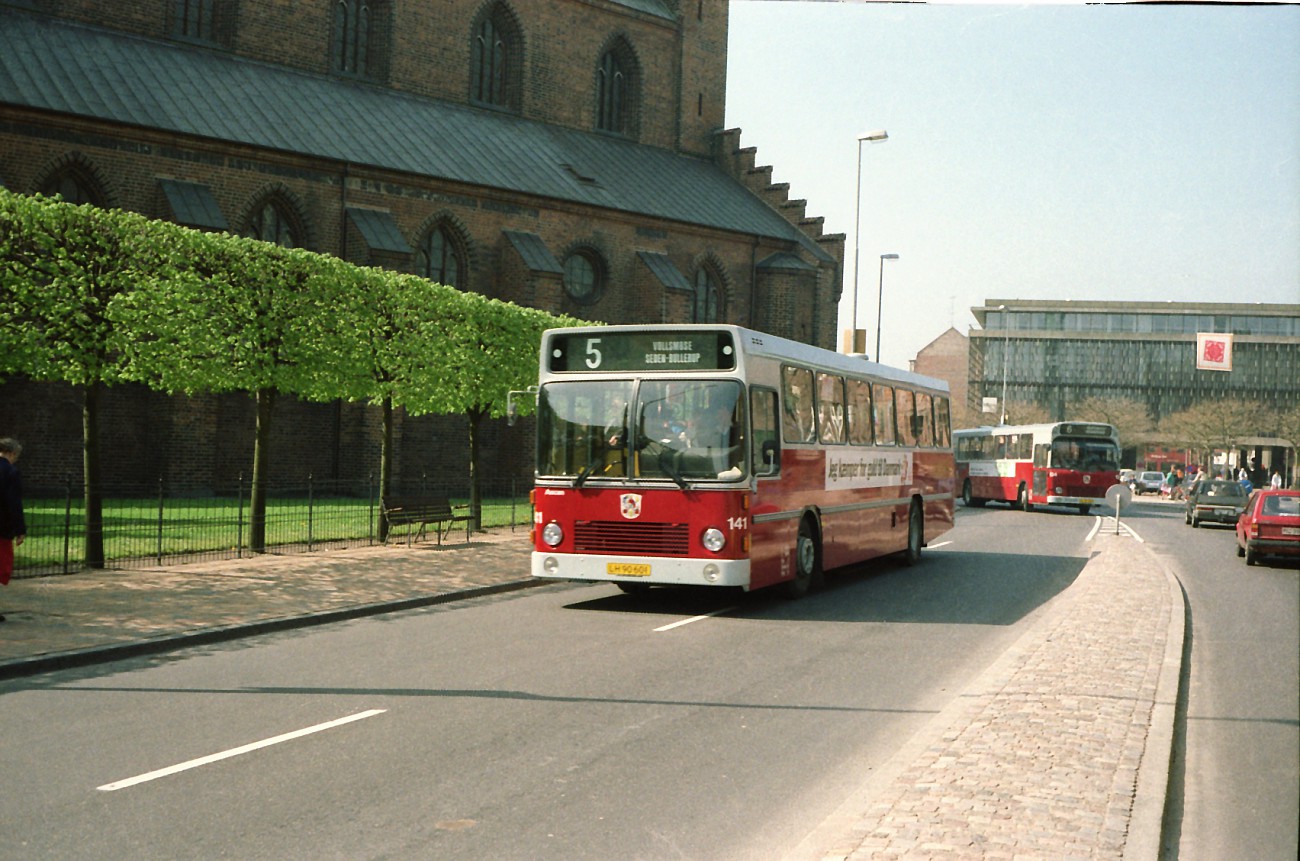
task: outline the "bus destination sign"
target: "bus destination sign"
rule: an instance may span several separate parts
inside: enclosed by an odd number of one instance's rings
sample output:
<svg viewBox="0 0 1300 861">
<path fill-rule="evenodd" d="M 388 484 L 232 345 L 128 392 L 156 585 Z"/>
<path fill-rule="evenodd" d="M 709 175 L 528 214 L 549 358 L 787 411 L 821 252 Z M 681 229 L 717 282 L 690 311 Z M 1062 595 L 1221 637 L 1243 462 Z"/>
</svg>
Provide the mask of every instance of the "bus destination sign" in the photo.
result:
<svg viewBox="0 0 1300 861">
<path fill-rule="evenodd" d="M 588 332 L 578 335 L 557 334 L 551 339 L 548 360 L 550 372 L 590 373 L 597 372 L 731 370 L 736 367 L 735 350 L 731 334 L 727 332 L 691 331 L 677 333 L 613 332 Z"/>
</svg>

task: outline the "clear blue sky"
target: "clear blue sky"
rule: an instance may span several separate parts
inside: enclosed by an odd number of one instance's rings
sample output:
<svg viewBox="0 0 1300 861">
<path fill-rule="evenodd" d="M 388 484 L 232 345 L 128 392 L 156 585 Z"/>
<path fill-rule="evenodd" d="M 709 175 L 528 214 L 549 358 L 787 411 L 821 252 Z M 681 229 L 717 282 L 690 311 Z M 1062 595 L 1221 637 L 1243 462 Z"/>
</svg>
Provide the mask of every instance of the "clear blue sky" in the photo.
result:
<svg viewBox="0 0 1300 861">
<path fill-rule="evenodd" d="M 825 231 L 847 236 L 841 330 L 849 325 L 853 285 L 858 134 L 886 128 L 888 142 L 862 145 L 861 217 L 858 319 L 873 357 L 881 253 L 898 253 L 900 260 L 885 262 L 882 359 L 900 367 L 951 325 L 964 333 L 975 321 L 968 310 L 990 298 L 1300 303 L 1300 6 L 1195 6 L 922 4 L 731 0 L 726 121 L 796 199 L 806 199 L 808 215 L 825 217 Z"/>
</svg>

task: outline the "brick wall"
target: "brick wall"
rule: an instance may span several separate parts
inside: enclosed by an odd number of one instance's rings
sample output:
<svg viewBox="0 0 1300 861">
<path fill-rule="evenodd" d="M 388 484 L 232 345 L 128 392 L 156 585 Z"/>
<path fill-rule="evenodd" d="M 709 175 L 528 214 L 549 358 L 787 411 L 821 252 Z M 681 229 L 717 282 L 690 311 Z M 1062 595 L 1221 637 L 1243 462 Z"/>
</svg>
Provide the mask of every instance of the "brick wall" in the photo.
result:
<svg viewBox="0 0 1300 861">
<path fill-rule="evenodd" d="M 61 170 L 73 165 L 96 189 L 104 204 L 168 220 L 172 216 L 157 180 L 173 177 L 209 186 L 233 231 L 241 233 L 266 199 L 275 198 L 300 226 L 299 245 L 360 263 L 410 268 L 414 258 L 375 257 L 343 213 L 350 206 L 388 210 L 413 247 L 432 224 L 452 230 L 466 253 L 465 290 L 592 320 L 614 322 L 690 321 L 691 294 L 664 288 L 637 255 L 640 250 L 665 253 L 690 282 L 706 262 L 719 275 L 725 297 L 725 320 L 833 348 L 839 264 L 821 264 L 821 271 L 755 281 L 754 263 L 777 251 L 808 252 L 745 235 L 407 175 L 316 161 L 309 158 L 0 105 L 0 178 L 11 190 L 32 194 Z M 755 148 L 740 148 L 739 131 L 721 132 L 726 61 L 726 1 L 680 0 L 680 20 L 672 23 L 605 0 L 515 0 L 510 5 L 523 31 L 526 89 L 524 116 L 583 129 L 593 126 L 595 68 L 601 52 L 616 38 L 632 47 L 642 82 L 638 116 L 642 142 L 712 156 L 738 180 L 841 260 L 844 236 L 822 236 L 820 219 L 808 219 L 803 201 L 790 201 L 788 185 L 771 183 L 772 168 L 755 166 Z M 254 408 L 248 396 L 171 397 L 134 387 L 115 387 L 104 398 L 105 481 L 167 481 L 210 486 L 251 470 Z M 301 481 L 306 476 L 359 479 L 378 469 L 380 426 L 377 407 L 306 404 L 284 396 L 276 403 L 271 446 L 274 481 Z M 469 29 L 485 0 L 446 0 L 436 3 L 396 3 L 388 85 L 461 103 L 468 99 Z M 33 475 L 80 475 L 81 404 L 71 388 L 10 381 L 0 385 L 0 431 L 26 442 L 25 465 Z M 327 71 L 331 4 L 321 0 L 238 0 L 237 28 L 229 44 L 234 53 L 318 73 Z M 397 416 L 394 461 L 398 481 L 462 481 L 467 474 L 465 418 Z M 529 271 L 502 233 L 505 229 L 536 233 L 559 260 L 577 247 L 597 251 L 605 264 L 607 288 L 597 302 L 583 305 L 567 296 L 557 275 Z M 170 1 L 41 0 L 37 10 L 157 38 L 167 38 Z M 488 422 L 483 450 L 502 475 L 530 475 L 532 447 L 526 422 L 514 429 Z"/>
</svg>

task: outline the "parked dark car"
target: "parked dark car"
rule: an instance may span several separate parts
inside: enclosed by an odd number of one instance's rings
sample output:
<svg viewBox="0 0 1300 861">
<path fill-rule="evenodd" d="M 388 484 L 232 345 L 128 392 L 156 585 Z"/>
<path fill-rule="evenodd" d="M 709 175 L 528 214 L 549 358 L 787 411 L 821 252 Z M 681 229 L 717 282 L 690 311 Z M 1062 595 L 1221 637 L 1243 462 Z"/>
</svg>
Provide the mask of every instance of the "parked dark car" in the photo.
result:
<svg viewBox="0 0 1300 861">
<path fill-rule="evenodd" d="M 1229 525 L 1235 524 L 1245 508 L 1248 494 L 1239 482 L 1229 480 L 1213 479 L 1205 481 L 1198 482 L 1192 493 L 1188 495 L 1185 507 L 1185 523 L 1197 528 L 1202 522 L 1211 522 Z"/>
<path fill-rule="evenodd" d="M 1245 558 L 1247 565 L 1254 565 L 1261 556 L 1281 556 L 1300 558 L 1300 490 L 1260 490 L 1251 495 L 1246 508 L 1237 521 L 1236 529 L 1237 555 Z"/>
</svg>

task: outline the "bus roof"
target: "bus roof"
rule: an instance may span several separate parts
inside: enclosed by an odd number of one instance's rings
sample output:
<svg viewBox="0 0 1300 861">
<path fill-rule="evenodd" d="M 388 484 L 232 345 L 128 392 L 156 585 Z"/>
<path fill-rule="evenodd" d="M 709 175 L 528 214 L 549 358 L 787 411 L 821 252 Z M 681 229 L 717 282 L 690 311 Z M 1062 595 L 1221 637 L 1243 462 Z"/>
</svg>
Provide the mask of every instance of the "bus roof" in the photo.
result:
<svg viewBox="0 0 1300 861">
<path fill-rule="evenodd" d="M 954 429 L 952 432 L 954 436 L 960 434 L 968 435 L 975 434 L 983 435 L 999 433 L 1014 433 L 1018 434 L 1043 432 L 1069 425 L 1078 425 L 1101 426 L 1109 427 L 1117 434 L 1118 430 L 1106 422 L 1090 421 L 1067 421 L 1049 422 L 1021 425 L 987 425 L 970 428 Z"/>
<path fill-rule="evenodd" d="M 796 341 L 730 324 L 657 324 L 653 325 L 616 325 L 562 328 L 545 330 L 544 340 L 554 334 L 571 334 L 587 331 L 618 332 L 651 332 L 678 333 L 696 331 L 730 331 L 745 354 L 793 362 L 817 370 L 870 376 L 888 382 L 898 383 L 948 394 L 950 386 L 946 381 L 870 361 L 863 356 L 841 354 Z"/>
</svg>

